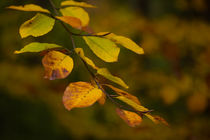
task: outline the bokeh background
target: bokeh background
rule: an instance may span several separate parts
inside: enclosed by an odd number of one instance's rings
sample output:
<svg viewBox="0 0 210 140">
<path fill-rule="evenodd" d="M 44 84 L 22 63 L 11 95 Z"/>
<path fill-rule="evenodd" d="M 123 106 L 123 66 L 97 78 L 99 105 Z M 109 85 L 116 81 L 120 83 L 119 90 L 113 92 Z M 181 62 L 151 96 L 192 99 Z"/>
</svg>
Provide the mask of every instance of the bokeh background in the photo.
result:
<svg viewBox="0 0 210 140">
<path fill-rule="evenodd" d="M 41 65 L 41 57 L 37 54 L 25 54 L 17 55 L 13 54 L 14 51 L 33 41 L 55 43 L 67 47 L 71 47 L 71 43 L 65 30 L 57 23 L 54 28 L 49 34 L 36 38 L 29 37 L 25 39 L 21 39 L 18 33 L 18 29 L 22 23 L 32 17 L 35 13 L 28 13 L 8 10 L 4 7 L 11 5 L 21 5 L 29 3 L 38 4 L 46 8 L 51 9 L 47 0 L 1 0 L 0 3 L 0 140 L 16 140 L 21 139 L 40 140 L 45 139 L 58 140 L 83 139 L 87 140 L 110 139 L 127 139 L 132 140 L 136 139 L 161 140 L 205 140 L 210 139 L 210 103 L 209 105 L 210 97 L 210 26 L 210 0 L 113 0 L 89 0 L 89 2 L 98 6 L 98 9 L 87 9 L 90 15 L 91 20 L 90 25 L 96 32 L 105 31 L 111 31 L 117 34 L 126 36 L 131 38 L 145 49 L 145 55 L 137 55 L 127 50 L 122 48 L 119 58 L 119 62 L 106 64 L 100 60 L 89 51 L 83 41 L 76 38 L 76 45 L 85 49 L 86 55 L 93 59 L 99 67 L 107 66 L 113 74 L 118 76 L 125 80 L 130 87 L 128 91 L 138 97 L 144 106 L 156 110 L 152 113 L 160 115 L 166 119 L 171 126 L 170 128 L 160 125 L 156 125 L 146 118 L 138 128 L 131 128 L 120 119 L 115 112 L 115 108 L 113 104 L 107 101 L 105 105 L 101 106 L 97 103 L 91 107 L 79 109 L 74 109 L 70 112 L 64 109 L 62 102 L 62 96 L 66 86 L 71 82 L 76 81 L 88 81 L 90 77 L 85 69 L 75 56 L 75 66 L 72 73 L 67 79 L 61 80 L 49 81 L 43 78 L 44 71 Z M 61 0 L 53 0 L 58 5 Z"/>
</svg>

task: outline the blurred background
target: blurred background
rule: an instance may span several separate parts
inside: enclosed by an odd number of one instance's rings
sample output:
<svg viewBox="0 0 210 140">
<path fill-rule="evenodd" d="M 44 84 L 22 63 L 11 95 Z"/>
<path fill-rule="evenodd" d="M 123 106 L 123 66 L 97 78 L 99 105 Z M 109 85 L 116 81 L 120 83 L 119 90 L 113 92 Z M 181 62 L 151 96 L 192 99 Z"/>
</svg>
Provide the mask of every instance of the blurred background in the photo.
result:
<svg viewBox="0 0 210 140">
<path fill-rule="evenodd" d="M 95 32 L 108 31 L 131 38 L 136 42 L 143 47 L 145 51 L 145 55 L 137 55 L 123 48 L 122 47 L 118 63 L 105 63 L 95 57 L 82 40 L 76 38 L 77 47 L 83 47 L 87 56 L 94 60 L 99 67 L 108 67 L 113 74 L 122 78 L 129 86 L 128 92 L 137 96 L 145 107 L 156 110 L 152 113 L 160 115 L 166 119 L 171 126 L 170 128 L 160 125 L 156 125 L 146 118 L 138 128 L 131 128 L 120 119 L 115 112 L 115 106 L 108 101 L 102 106 L 97 103 L 90 107 L 79 109 L 74 109 L 70 112 L 65 109 L 62 103 L 62 96 L 66 86 L 71 82 L 76 81 L 88 81 L 90 77 L 81 63 L 75 57 L 75 66 L 72 73 L 67 79 L 61 80 L 49 81 L 43 78 L 44 71 L 40 61 L 42 57 L 37 54 L 28 54 L 15 55 L 13 52 L 34 41 L 59 44 L 65 47 L 71 47 L 71 43 L 67 34 L 60 24 L 57 23 L 54 28 L 49 34 L 36 38 L 29 37 L 25 39 L 21 39 L 18 31 L 21 24 L 32 17 L 35 13 L 30 13 L 8 10 L 4 8 L 10 5 L 21 5 L 31 3 L 38 4 L 46 8 L 51 9 L 47 0 L 1 0 L 0 3 L 0 140 L 22 139 L 39 140 L 45 139 L 58 140 L 83 139 L 87 140 L 110 139 L 127 139 L 132 140 L 136 139 L 161 140 L 205 140 L 210 139 L 210 103 L 210 87 L 210 0 L 111 0 L 92 0 L 86 1 L 100 7 L 96 9 L 87 9 L 91 18 L 90 25 Z M 61 0 L 53 0 L 58 5 Z"/>
</svg>

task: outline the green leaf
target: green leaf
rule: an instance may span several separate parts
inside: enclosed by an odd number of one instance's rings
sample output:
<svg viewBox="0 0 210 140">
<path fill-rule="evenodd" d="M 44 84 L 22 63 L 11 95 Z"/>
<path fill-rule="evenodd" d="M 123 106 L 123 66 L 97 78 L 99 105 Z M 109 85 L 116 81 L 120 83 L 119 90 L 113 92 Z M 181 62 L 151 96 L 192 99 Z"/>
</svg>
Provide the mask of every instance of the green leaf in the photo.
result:
<svg viewBox="0 0 210 140">
<path fill-rule="evenodd" d="M 120 48 L 116 46 L 117 45 L 113 42 L 107 39 L 98 37 L 87 36 L 83 36 L 83 38 L 92 51 L 100 58 L 106 62 L 116 62 L 118 59 L 119 51 L 120 53 Z"/>
<path fill-rule="evenodd" d="M 84 2 L 78 2 L 71 0 L 67 0 L 69 1 L 63 1 L 61 4 L 61 6 L 76 6 L 81 7 L 92 8 L 96 8 L 96 7 L 90 4 L 88 4 Z"/>
<path fill-rule="evenodd" d="M 110 34 L 109 34 L 105 36 L 104 37 L 111 40 L 116 43 L 121 45 L 126 48 L 138 54 L 144 54 L 144 52 L 143 48 L 142 48 L 133 41 L 132 40 L 128 38 L 123 36 L 119 36 L 113 33 L 112 33 Z M 107 32 L 100 32 L 102 33 L 97 33 L 97 35 L 102 35 L 106 33 Z"/>
<path fill-rule="evenodd" d="M 89 65 L 94 69 L 97 69 L 95 70 L 99 69 L 94 63 L 93 61 L 84 55 L 84 52 L 82 48 L 75 48 L 75 52 Z"/>
<path fill-rule="evenodd" d="M 42 14 L 38 14 L 40 13 L 37 14 L 31 19 L 22 24 L 20 28 L 19 32 L 22 38 L 24 38 L 30 36 L 30 35 L 36 37 L 41 36 L 45 34 L 46 34 L 52 30 L 54 25 L 55 21 L 54 19 Z"/>
<path fill-rule="evenodd" d="M 34 43 L 31 43 L 25 46 L 25 47 L 18 51 L 13 52 L 16 54 L 18 54 L 28 52 L 39 52 L 49 49 L 56 48 L 60 48 L 61 46 L 54 44 L 42 43 L 36 42 L 32 42 Z"/>
<path fill-rule="evenodd" d="M 78 7 L 66 7 L 68 8 L 64 8 L 60 9 L 60 13 L 61 12 L 63 16 L 70 16 L 80 19 L 83 27 L 87 26 L 89 23 L 89 19 L 90 21 L 88 13 L 82 8 Z"/>
<path fill-rule="evenodd" d="M 6 8 L 11 9 L 23 11 L 28 11 L 41 12 L 50 14 L 50 12 L 46 9 L 43 8 L 38 5 L 32 4 L 26 4 L 28 5 L 20 6 L 10 6 Z"/>
<path fill-rule="evenodd" d="M 107 79 L 122 86 L 123 87 L 128 88 L 128 87 L 123 80 L 118 77 L 114 76 L 105 68 L 101 68 L 97 70 L 97 73 L 101 75 Z"/>
</svg>

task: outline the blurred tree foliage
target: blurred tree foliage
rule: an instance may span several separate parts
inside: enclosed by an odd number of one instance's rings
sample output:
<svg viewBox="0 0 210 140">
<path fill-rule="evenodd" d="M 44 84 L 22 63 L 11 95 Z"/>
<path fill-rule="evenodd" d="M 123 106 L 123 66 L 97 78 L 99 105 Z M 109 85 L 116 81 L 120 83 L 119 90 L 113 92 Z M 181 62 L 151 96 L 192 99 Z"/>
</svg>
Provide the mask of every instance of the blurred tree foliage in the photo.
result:
<svg viewBox="0 0 210 140">
<path fill-rule="evenodd" d="M 204 140 L 209 138 L 210 114 L 209 100 L 210 100 L 209 90 L 210 84 L 210 39 L 209 35 L 210 31 L 209 17 L 210 11 L 209 0 L 174 0 L 170 1 L 162 0 L 102 0 L 98 1 L 88 0 L 100 8 L 93 10 L 89 10 L 92 21 L 91 24 L 95 31 L 112 31 L 118 34 L 123 34 L 129 36 L 144 48 L 146 54 L 142 56 L 135 55 L 122 49 L 119 62 L 115 64 L 105 64 L 117 75 L 121 75 L 127 82 L 130 87 L 129 91 L 139 97 L 143 104 L 147 104 L 151 108 L 158 111 L 171 124 L 171 128 L 153 125 L 150 121 L 146 121 L 139 127 L 134 129 L 127 126 L 114 112 L 114 107 L 109 103 L 103 108 L 96 104 L 92 107 L 78 110 L 76 109 L 69 112 L 65 110 L 61 102 L 62 94 L 64 89 L 70 81 L 84 80 L 89 78 L 79 62 L 75 67 L 71 75 L 65 80 L 59 80 L 51 82 L 43 79 L 40 75 L 43 75 L 43 70 L 40 66 L 40 57 L 24 54 L 20 57 L 13 54 L 13 51 L 19 49 L 30 42 L 35 41 L 56 43 L 65 46 L 71 45 L 65 32 L 59 24 L 56 25 L 54 30 L 47 36 L 40 38 L 29 38 L 21 40 L 17 30 L 26 18 L 32 17 L 32 15 L 19 12 L 13 12 L 3 9 L 7 6 L 12 5 L 20 5 L 28 3 L 34 3 L 50 9 L 48 1 L 38 0 L 16 0 L 6 1 L 0 1 L 0 66 L 1 70 L 0 77 L 0 114 L 1 130 L 0 139 L 112 139 L 200 139 Z M 97 65 L 101 66 L 103 62 L 99 60 L 89 51 L 89 55 L 97 61 Z M 83 41 L 77 40 L 78 47 L 86 45 Z M 58 4 L 61 0 L 53 0 Z M 76 67 L 80 67 L 79 71 Z"/>
</svg>

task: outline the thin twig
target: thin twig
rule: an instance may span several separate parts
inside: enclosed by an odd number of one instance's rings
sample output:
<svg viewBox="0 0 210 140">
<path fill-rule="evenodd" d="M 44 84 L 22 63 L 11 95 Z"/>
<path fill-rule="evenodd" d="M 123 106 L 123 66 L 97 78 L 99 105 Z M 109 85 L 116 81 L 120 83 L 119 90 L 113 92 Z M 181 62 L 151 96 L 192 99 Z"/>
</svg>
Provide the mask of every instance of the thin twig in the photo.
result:
<svg viewBox="0 0 210 140">
<path fill-rule="evenodd" d="M 143 111 L 145 112 L 138 111 L 135 109 L 129 109 L 124 107 L 126 106 L 123 106 L 118 103 L 112 98 L 110 94 L 109 94 L 103 89 L 98 81 L 96 76 L 95 75 L 89 68 L 86 62 L 80 57 L 79 57 L 80 59 L 83 63 L 85 67 L 93 79 L 97 86 L 110 100 L 111 101 L 117 106 L 122 109 L 123 109 L 134 112 L 140 115 L 141 117 L 142 115 L 142 114 L 151 112 L 153 110 Z M 73 48 L 75 52 L 76 45 L 74 39 L 72 35 L 81 36 L 95 36 L 100 37 L 105 36 L 111 33 L 107 33 L 103 35 L 99 35 L 87 34 L 85 35 L 72 33 L 68 27 L 62 22 L 60 22 L 65 29 L 68 33 L 71 39 Z M 53 9 L 56 16 L 60 15 L 59 14 L 59 13 L 57 9 L 52 1 L 53 0 L 49 0 L 50 3 Z M 56 19 L 56 17 L 52 15 L 51 16 Z"/>
</svg>

